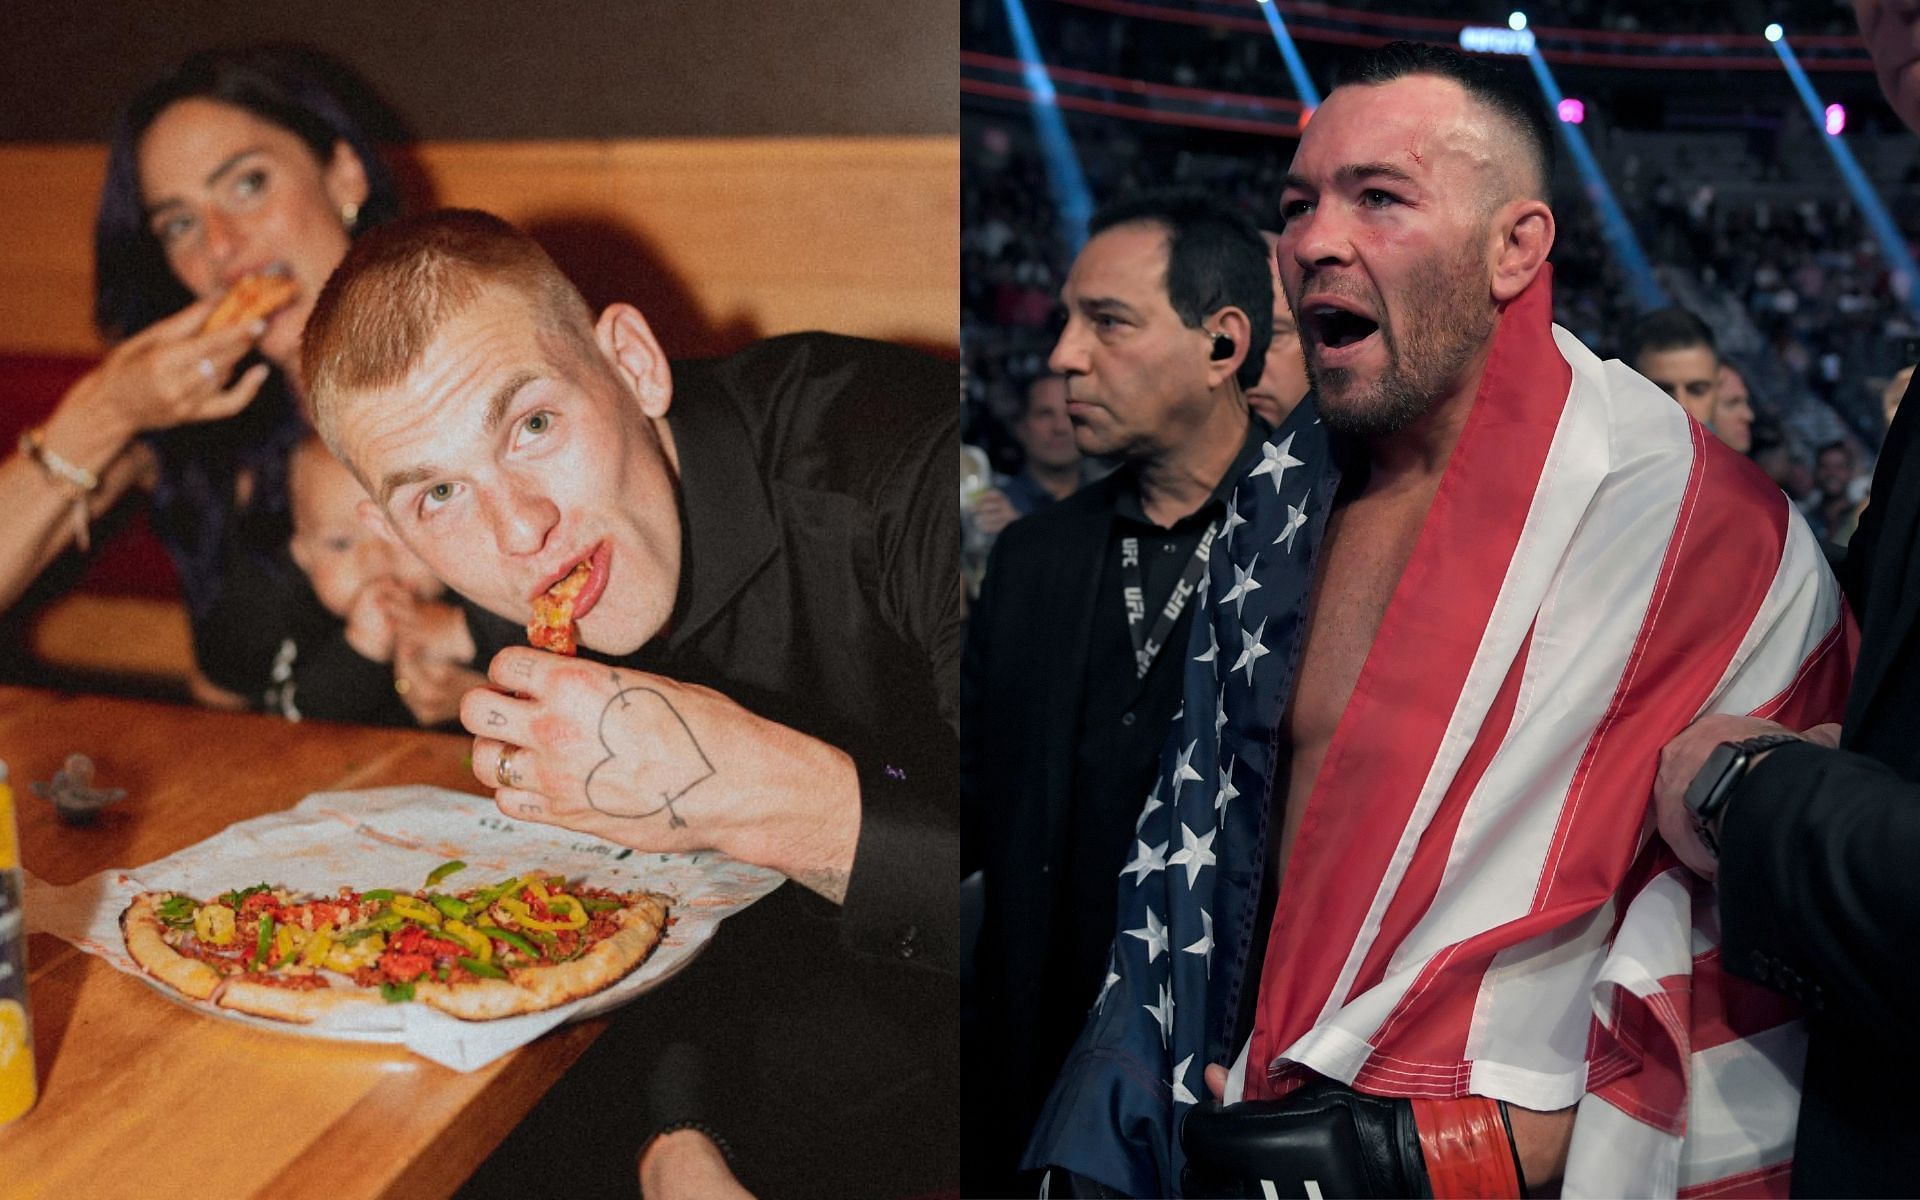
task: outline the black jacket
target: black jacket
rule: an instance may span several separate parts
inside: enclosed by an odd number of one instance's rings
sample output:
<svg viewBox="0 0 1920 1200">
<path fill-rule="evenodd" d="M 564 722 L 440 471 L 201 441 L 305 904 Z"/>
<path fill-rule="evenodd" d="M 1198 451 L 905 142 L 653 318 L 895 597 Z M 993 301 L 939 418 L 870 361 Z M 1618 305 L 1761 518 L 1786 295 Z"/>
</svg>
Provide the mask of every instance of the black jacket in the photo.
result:
<svg viewBox="0 0 1920 1200">
<path fill-rule="evenodd" d="M 1050 509 L 1008 525 L 995 542 L 980 600 L 969 616 L 962 680 L 961 783 L 965 826 L 964 869 L 985 871 L 986 908 L 975 960 L 976 989 L 967 998 L 964 1065 L 968 1193 L 1004 1190 L 1046 1088 L 1032 1083 L 1045 1052 L 1034 1044 L 1041 1009 L 1060 1000 L 1040 993 L 1055 906 L 1053 869 L 1063 857 L 1092 620 L 1100 574 L 1121 481 L 1117 472 L 1092 483 Z"/>
<path fill-rule="evenodd" d="M 1910 387 L 1882 450 L 1871 496 L 1841 576 L 1863 631 L 1840 752 L 1796 744 L 1769 753 L 1734 793 L 1724 818 L 1719 876 L 1725 962 L 1736 973 L 1796 997 L 1809 1009 L 1810 1042 L 1792 1185 L 1793 1194 L 1812 1196 L 1908 1196 L 1920 1193 L 1920 1160 L 1911 1147 L 1920 1122 L 1920 1023 L 1913 1014 L 1920 983 L 1920 651 L 1913 634 L 1920 611 L 1920 462 L 1908 462 L 1920 420 L 1920 401 Z"/>
<path fill-rule="evenodd" d="M 469 1195 L 632 1195 L 634 1154 L 654 1130 L 698 1118 L 730 1141 L 745 1186 L 764 1196 L 920 1195 L 950 1186 L 958 1171 L 957 1054 L 958 877 L 957 684 L 961 615 L 954 367 L 882 344 L 810 333 L 772 339 L 720 360 L 674 363 L 670 425 L 679 455 L 683 546 L 681 583 L 668 631 L 633 654 L 611 662 L 719 690 L 755 713 L 847 750 L 860 772 L 862 825 L 844 905 L 836 907 L 792 883 L 726 921 L 698 963 L 629 1006 L 470 1185 Z"/>
</svg>

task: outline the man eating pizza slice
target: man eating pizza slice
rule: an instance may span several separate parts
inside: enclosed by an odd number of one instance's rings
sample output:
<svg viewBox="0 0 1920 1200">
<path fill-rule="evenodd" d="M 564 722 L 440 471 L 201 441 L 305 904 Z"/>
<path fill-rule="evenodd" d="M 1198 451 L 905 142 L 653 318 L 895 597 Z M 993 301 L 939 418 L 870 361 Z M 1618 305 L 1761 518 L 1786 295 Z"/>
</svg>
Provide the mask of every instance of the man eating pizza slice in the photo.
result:
<svg viewBox="0 0 1920 1200">
<path fill-rule="evenodd" d="M 729 1140 L 738 1155 L 740 1183 L 771 1194 L 914 1194 L 950 1186 L 957 1176 L 957 666 L 960 622 L 952 368 L 911 351 L 819 333 L 776 338 L 721 360 L 670 365 L 640 311 L 616 303 L 596 317 L 533 240 L 490 215 L 448 210 L 371 231 L 356 244 L 315 305 L 303 360 L 318 429 L 371 497 L 362 516 L 412 548 L 455 591 L 508 621 L 529 622 L 536 646 L 503 648 L 490 662 L 491 687 L 467 694 L 462 722 L 476 735 L 473 764 L 509 817 L 556 823 L 645 851 L 719 851 L 787 874 L 791 886 L 726 924 L 712 952 L 687 976 L 629 1009 L 624 1027 L 575 1068 L 547 1108 L 572 1141 L 612 1150 L 628 1174 L 643 1143 L 649 1197 L 694 1188 Z M 651 1109 L 608 1104 L 594 1089 L 633 1089 L 679 1044 L 701 1078 L 728 1090 L 725 1121 L 698 1103 L 698 1087 L 656 1087 Z M 613 1187 L 611 1159 L 572 1155 L 560 1169 L 530 1145 L 544 1191 L 563 1186 L 553 1169 L 594 1193 Z M 601 1122 L 605 1136 L 583 1139 L 580 1122 Z"/>
</svg>

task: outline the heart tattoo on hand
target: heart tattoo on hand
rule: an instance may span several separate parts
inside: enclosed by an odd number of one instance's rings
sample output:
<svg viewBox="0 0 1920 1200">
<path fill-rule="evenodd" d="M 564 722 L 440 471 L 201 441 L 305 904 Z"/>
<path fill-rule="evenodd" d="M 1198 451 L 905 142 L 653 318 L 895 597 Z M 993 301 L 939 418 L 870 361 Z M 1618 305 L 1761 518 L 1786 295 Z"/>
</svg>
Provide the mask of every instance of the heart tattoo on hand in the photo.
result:
<svg viewBox="0 0 1920 1200">
<path fill-rule="evenodd" d="M 650 687 L 629 686 L 618 690 L 602 708 L 597 735 L 606 754 L 587 775 L 584 786 L 587 803 L 598 812 L 614 817 L 640 819 L 667 812 L 670 828 L 681 828 L 688 824 L 673 807 L 688 791 L 717 773 L 686 721 L 663 692 Z"/>
</svg>

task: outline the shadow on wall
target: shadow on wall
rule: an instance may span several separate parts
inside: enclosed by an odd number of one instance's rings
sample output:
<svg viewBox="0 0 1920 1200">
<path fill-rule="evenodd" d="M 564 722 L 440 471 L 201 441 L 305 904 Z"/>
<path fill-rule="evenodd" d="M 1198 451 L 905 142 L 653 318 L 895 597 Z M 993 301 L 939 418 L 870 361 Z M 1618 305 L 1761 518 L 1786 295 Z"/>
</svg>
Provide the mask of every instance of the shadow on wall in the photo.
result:
<svg viewBox="0 0 1920 1200">
<path fill-rule="evenodd" d="M 544 216 L 524 222 L 521 227 L 545 248 L 565 274 L 572 279 L 596 314 L 614 302 L 626 302 L 641 310 L 670 359 L 718 356 L 739 350 L 762 337 L 756 321 L 740 315 L 718 322 L 707 313 L 685 280 L 667 265 L 668 260 L 647 235 L 608 217 L 584 213 Z"/>
</svg>

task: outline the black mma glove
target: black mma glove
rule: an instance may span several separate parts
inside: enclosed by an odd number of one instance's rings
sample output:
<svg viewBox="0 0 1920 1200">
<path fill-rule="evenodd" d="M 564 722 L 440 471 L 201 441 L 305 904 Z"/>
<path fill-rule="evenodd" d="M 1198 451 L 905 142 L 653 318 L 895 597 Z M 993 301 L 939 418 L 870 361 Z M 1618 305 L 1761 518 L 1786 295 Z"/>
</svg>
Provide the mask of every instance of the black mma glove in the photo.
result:
<svg viewBox="0 0 1920 1200">
<path fill-rule="evenodd" d="M 1432 1192 L 1410 1101 L 1364 1095 L 1336 1082 L 1319 1078 L 1280 1100 L 1244 1102 L 1225 1106 L 1202 1104 L 1187 1111 L 1178 1134 L 1187 1159 L 1181 1186 L 1186 1197 L 1263 1198 L 1265 1181 L 1280 1198 L 1309 1198 L 1309 1181 L 1322 1197 L 1432 1197 Z"/>
</svg>

